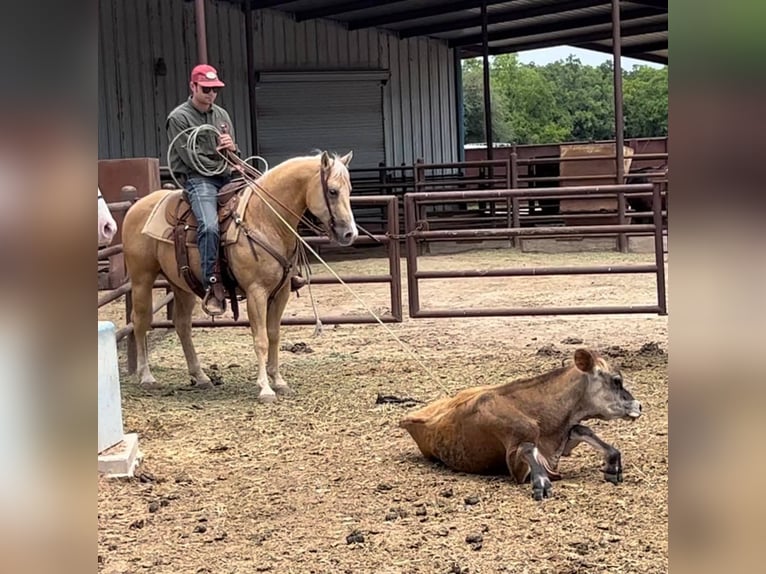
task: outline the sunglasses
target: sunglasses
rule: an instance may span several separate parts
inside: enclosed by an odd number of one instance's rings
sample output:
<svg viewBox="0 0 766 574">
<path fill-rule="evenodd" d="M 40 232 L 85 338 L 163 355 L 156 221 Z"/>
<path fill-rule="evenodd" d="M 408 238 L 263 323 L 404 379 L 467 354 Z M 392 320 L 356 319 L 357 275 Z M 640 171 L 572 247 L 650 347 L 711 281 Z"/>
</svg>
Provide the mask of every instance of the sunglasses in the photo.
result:
<svg viewBox="0 0 766 574">
<path fill-rule="evenodd" d="M 201 86 L 197 86 L 201 89 L 203 93 L 208 94 L 212 92 L 214 93 L 218 93 L 219 89 L 218 87 L 213 87 Z"/>
</svg>

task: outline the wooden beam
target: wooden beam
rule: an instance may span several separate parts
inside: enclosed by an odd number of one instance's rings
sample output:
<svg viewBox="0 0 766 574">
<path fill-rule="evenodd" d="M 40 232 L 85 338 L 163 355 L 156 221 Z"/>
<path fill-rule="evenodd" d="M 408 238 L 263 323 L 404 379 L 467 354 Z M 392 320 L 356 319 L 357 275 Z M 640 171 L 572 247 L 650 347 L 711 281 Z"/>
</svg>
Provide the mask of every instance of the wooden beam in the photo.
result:
<svg viewBox="0 0 766 574">
<path fill-rule="evenodd" d="M 277 6 L 289 3 L 294 0 L 255 0 L 252 7 L 253 10 L 257 10 L 276 7 Z"/>
<path fill-rule="evenodd" d="M 650 6 L 655 7 L 659 9 L 664 9 L 664 11 L 668 11 L 668 0 L 628 0 L 634 4 L 640 4 L 646 6 Z"/>
<path fill-rule="evenodd" d="M 597 6 L 604 4 L 604 0 L 568 0 L 540 6 L 516 6 L 506 10 L 489 13 L 487 17 L 488 24 L 496 24 L 531 18 Z M 477 27 L 482 26 L 482 18 L 479 16 L 464 17 L 437 23 L 410 27 L 398 30 L 399 36 L 403 38 L 418 36 L 425 36 L 455 30 Z"/>
<path fill-rule="evenodd" d="M 664 56 L 655 54 L 636 52 L 629 54 L 631 58 L 643 60 L 666 65 L 668 64 L 668 58 Z M 602 44 L 592 43 L 583 43 L 574 45 L 576 47 L 590 50 L 603 53 L 610 54 L 612 53 L 611 46 L 606 46 Z M 623 56 L 627 56 L 624 49 L 623 50 Z"/>
<path fill-rule="evenodd" d="M 665 40 L 633 44 L 622 48 L 622 54 L 624 55 L 631 56 L 635 54 L 647 53 L 662 50 L 668 50 L 668 39 L 663 39 Z"/>
<path fill-rule="evenodd" d="M 605 25 L 611 25 L 611 13 L 599 15 L 564 19 L 560 21 L 543 23 L 497 30 L 489 33 L 488 41 L 493 42 L 515 38 L 534 36 L 545 36 L 552 33 L 576 31 L 577 29 Z M 632 10 L 626 10 L 623 16 L 623 21 L 627 21 L 654 16 L 657 16 L 656 11 L 650 8 L 640 8 Z M 480 44 L 482 40 L 481 34 L 474 34 L 453 39 L 449 41 L 449 47 L 460 47 Z M 667 20 L 666 14 L 658 17 L 663 17 Z"/>
<path fill-rule="evenodd" d="M 313 8 L 294 12 L 296 22 L 320 18 L 326 18 L 335 15 L 354 11 L 380 7 L 380 0 L 348 0 L 324 7 Z M 387 4 L 393 4 L 400 3 L 407 0 L 390 0 Z"/>
<path fill-rule="evenodd" d="M 490 54 L 495 55 L 563 45 L 579 45 L 590 42 L 596 42 L 606 40 L 610 40 L 612 36 L 611 28 L 583 34 L 577 30 L 570 34 L 555 38 L 498 44 L 490 47 Z M 645 22 L 622 23 L 621 30 L 624 37 L 667 31 L 668 25 L 666 16 L 660 16 L 656 21 Z M 464 57 L 475 57 L 481 55 L 481 44 L 463 47 L 461 51 Z M 611 48 L 607 46 L 606 51 L 611 54 Z"/>
<path fill-rule="evenodd" d="M 441 3 L 437 6 L 431 6 L 399 11 L 392 10 L 380 15 L 348 21 L 348 30 L 354 30 L 375 27 L 381 27 L 387 25 L 456 12 L 471 9 L 480 8 L 482 4 L 481 0 L 448 0 Z M 501 4 L 507 2 L 507 0 L 487 0 L 487 5 Z"/>
</svg>

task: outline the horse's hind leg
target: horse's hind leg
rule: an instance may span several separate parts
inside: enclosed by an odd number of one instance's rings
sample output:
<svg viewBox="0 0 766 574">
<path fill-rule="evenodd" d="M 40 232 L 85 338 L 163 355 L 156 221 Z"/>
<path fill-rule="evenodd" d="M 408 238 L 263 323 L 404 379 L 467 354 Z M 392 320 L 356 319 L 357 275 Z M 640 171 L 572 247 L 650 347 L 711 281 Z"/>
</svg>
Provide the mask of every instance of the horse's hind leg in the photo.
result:
<svg viewBox="0 0 766 574">
<path fill-rule="evenodd" d="M 137 374 L 140 385 L 147 388 L 157 388 L 158 385 L 150 370 L 148 362 L 147 333 L 151 326 L 153 301 L 151 296 L 155 277 L 148 272 L 137 277 L 131 277 L 132 285 L 132 306 L 131 320 L 134 327 L 133 331 L 136 342 L 137 352 Z"/>
<path fill-rule="evenodd" d="M 196 301 L 196 296 L 193 294 L 174 287 L 173 289 L 175 302 L 173 314 L 174 326 L 181 343 L 186 360 L 190 376 L 192 380 L 199 389 L 207 389 L 213 386 L 211 381 L 201 368 L 192 340 L 192 314 Z"/>
<path fill-rule="evenodd" d="M 273 389 L 279 394 L 289 395 L 293 393 L 287 383 L 282 377 L 279 371 L 279 362 L 281 318 L 290 296 L 289 281 L 274 298 L 268 309 L 267 327 L 269 348 L 268 353 L 267 371 L 273 382 Z"/>
</svg>

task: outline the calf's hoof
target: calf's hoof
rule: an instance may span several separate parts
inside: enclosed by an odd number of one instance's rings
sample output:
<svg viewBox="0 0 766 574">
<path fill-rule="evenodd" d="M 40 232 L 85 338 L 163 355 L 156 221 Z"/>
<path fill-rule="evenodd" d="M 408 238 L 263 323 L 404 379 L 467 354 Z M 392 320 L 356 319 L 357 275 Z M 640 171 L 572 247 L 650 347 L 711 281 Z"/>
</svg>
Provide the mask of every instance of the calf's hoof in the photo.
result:
<svg viewBox="0 0 766 574">
<path fill-rule="evenodd" d="M 605 481 L 609 482 L 615 485 L 623 482 L 623 473 L 620 471 L 614 473 L 606 472 L 604 474 Z"/>
<path fill-rule="evenodd" d="M 533 492 L 533 497 L 536 501 L 540 501 L 546 498 L 550 498 L 552 494 L 552 484 L 548 478 L 543 478 L 539 479 L 532 480 Z"/>
<path fill-rule="evenodd" d="M 261 392 L 258 397 L 258 401 L 262 404 L 270 404 L 275 402 L 277 398 L 275 393 L 273 392 L 267 393 Z"/>
</svg>

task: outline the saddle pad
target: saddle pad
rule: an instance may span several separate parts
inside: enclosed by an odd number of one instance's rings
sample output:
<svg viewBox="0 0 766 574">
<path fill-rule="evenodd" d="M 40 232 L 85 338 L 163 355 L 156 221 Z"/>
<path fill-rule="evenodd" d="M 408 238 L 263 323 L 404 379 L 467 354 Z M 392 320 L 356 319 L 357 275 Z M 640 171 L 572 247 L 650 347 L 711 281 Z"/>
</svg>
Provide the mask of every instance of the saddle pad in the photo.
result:
<svg viewBox="0 0 766 574">
<path fill-rule="evenodd" d="M 158 240 L 173 245 L 173 229 L 166 219 L 166 210 L 169 202 L 174 198 L 180 197 L 183 192 L 182 190 L 170 190 L 158 201 L 142 229 L 141 233 Z M 248 185 L 241 194 L 235 213 L 242 219 L 248 203 L 252 195 L 252 188 Z M 237 242 L 239 234 L 239 226 L 233 224 L 228 226 L 221 239 L 222 245 L 229 245 Z M 193 233 L 187 234 L 187 246 L 196 248 L 196 240 Z"/>
</svg>

